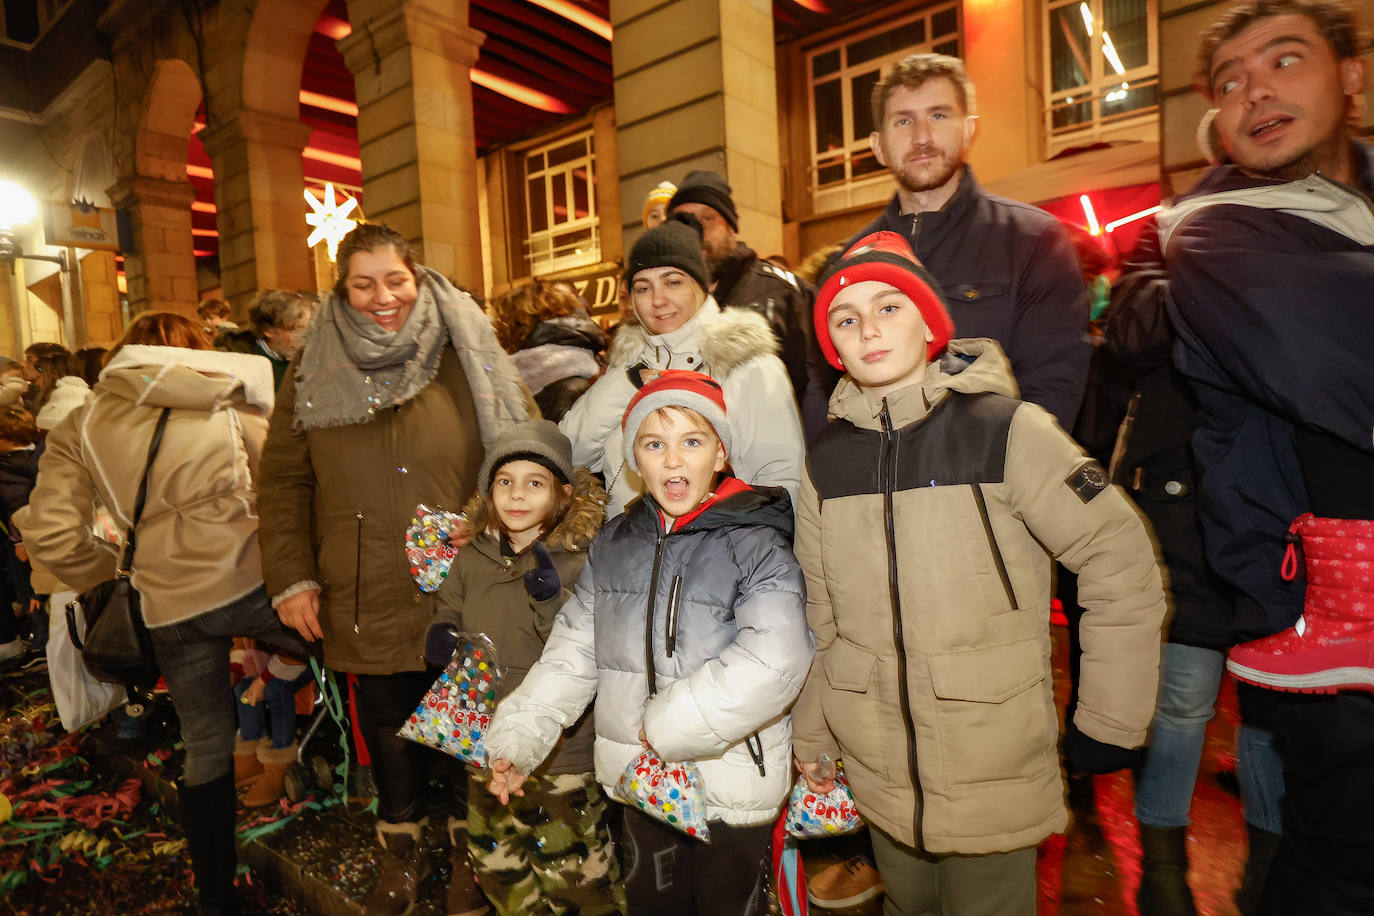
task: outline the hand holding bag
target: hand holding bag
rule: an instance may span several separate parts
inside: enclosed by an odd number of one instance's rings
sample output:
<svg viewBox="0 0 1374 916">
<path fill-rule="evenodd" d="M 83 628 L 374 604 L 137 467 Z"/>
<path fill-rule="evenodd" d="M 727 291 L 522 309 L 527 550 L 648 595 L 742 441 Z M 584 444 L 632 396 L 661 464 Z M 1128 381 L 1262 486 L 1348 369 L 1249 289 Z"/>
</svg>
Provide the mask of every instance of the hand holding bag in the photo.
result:
<svg viewBox="0 0 1374 916">
<path fill-rule="evenodd" d="M 130 580 L 136 540 L 136 530 L 146 502 L 149 471 L 160 447 L 171 408 L 163 408 L 152 437 L 120 564 L 113 579 L 104 581 L 80 595 L 66 607 L 69 635 L 81 653 L 85 666 L 92 676 L 101 681 L 126 685 L 132 697 L 137 687 L 150 687 L 158 680 L 159 671 L 150 636 L 141 611 L 141 599 Z M 80 638 L 75 613 L 79 605 L 86 622 L 84 641 Z"/>
</svg>

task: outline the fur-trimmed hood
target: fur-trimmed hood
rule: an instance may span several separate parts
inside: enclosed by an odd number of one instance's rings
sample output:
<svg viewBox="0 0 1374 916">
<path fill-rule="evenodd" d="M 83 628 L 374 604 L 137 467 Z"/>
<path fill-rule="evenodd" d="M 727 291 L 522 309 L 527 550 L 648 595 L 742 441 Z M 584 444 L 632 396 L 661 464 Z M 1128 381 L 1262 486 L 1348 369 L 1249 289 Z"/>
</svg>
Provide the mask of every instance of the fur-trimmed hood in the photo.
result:
<svg viewBox="0 0 1374 916">
<path fill-rule="evenodd" d="M 640 362 L 654 361 L 654 356 L 666 350 L 671 357 L 683 356 L 680 366 L 675 358 L 670 359 L 671 367 L 703 372 L 722 380 L 735 369 L 758 356 L 779 354 L 778 342 L 766 319 L 751 310 L 719 307 L 709 295 L 694 315 L 681 328 L 664 335 L 652 335 L 640 324 L 623 324 L 616 335 L 609 352 L 609 365 L 614 368 L 624 368 Z"/>
<path fill-rule="evenodd" d="M 563 519 L 542 541 L 550 550 L 565 550 L 571 552 L 586 551 L 602 524 L 609 496 L 596 477 L 584 468 L 575 468 L 572 482 L 573 490 L 568 510 Z M 463 509 L 473 532 L 485 532 L 489 523 L 485 502 L 480 493 L 472 496 Z"/>
</svg>

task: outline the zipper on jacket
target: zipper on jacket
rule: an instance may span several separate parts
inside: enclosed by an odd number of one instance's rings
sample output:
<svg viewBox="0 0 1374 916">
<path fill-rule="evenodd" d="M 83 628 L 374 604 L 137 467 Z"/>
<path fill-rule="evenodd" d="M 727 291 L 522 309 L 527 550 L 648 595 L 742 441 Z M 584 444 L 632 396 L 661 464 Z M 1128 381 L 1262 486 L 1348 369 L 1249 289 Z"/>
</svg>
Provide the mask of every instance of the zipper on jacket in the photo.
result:
<svg viewBox="0 0 1374 916">
<path fill-rule="evenodd" d="M 893 625 L 893 635 L 897 658 L 897 672 L 900 704 L 907 744 L 909 773 L 916 799 L 913 827 L 917 848 L 923 847 L 923 813 L 924 803 L 918 775 L 914 726 L 909 693 L 907 671 L 908 660 L 904 641 L 897 564 L 893 495 L 895 484 L 896 459 L 895 438 L 887 401 L 884 396 L 879 417 L 882 428 L 879 461 L 879 482 L 883 493 L 889 588 Z"/>
<path fill-rule="evenodd" d="M 1015 610 L 1018 606 L 1015 595 L 1003 557 L 995 537 L 981 484 L 972 484 L 972 489 L 990 550 L 1010 608 Z"/>
<path fill-rule="evenodd" d="M 916 250 L 921 230 L 922 213 L 911 214 L 912 221 L 911 225 L 909 242 L 914 252 Z"/>
<path fill-rule="evenodd" d="M 645 658 L 648 693 L 651 698 L 656 694 L 656 673 L 653 650 L 653 626 L 656 608 L 656 594 L 663 547 L 668 532 L 659 532 L 656 541 L 650 582 L 645 632 Z"/>
<path fill-rule="evenodd" d="M 360 634 L 360 604 L 361 566 L 363 547 L 363 524 L 364 514 L 360 508 L 356 513 L 357 526 L 356 537 L 355 582 L 354 621 L 353 630 L 354 634 Z"/>
<path fill-rule="evenodd" d="M 745 739 L 746 746 L 758 769 L 761 778 L 766 776 L 765 764 L 761 739 L 757 731 Z"/>
<path fill-rule="evenodd" d="M 665 631 L 666 653 L 667 657 L 671 658 L 675 650 L 678 627 L 678 613 L 680 600 L 682 580 L 681 574 L 676 574 L 674 578 L 670 589 L 668 606 L 665 621 Z"/>
</svg>

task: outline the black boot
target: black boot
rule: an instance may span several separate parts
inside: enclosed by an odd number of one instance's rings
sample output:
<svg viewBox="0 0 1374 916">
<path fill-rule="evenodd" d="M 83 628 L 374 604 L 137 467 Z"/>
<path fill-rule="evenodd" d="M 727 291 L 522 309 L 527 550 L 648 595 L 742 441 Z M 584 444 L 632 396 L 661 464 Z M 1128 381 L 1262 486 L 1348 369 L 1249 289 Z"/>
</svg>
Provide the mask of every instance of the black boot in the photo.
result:
<svg viewBox="0 0 1374 916">
<path fill-rule="evenodd" d="M 1247 823 L 1249 849 L 1241 886 L 1234 896 L 1234 902 L 1242 916 L 1256 916 L 1259 910 L 1268 873 L 1281 841 L 1281 835 L 1267 831 Z"/>
<path fill-rule="evenodd" d="M 226 916 L 240 912 L 234 882 L 237 864 L 235 831 L 236 821 L 236 797 L 233 771 L 229 771 L 211 782 L 193 786 L 183 784 L 180 789 L 182 827 L 187 838 L 189 852 L 199 898 L 199 911 L 202 916 Z"/>
<path fill-rule="evenodd" d="M 1141 824 L 1140 829 L 1143 856 L 1141 884 L 1137 899 L 1141 916 L 1196 916 L 1196 908 L 1187 880 L 1186 827 L 1159 828 Z"/>
</svg>

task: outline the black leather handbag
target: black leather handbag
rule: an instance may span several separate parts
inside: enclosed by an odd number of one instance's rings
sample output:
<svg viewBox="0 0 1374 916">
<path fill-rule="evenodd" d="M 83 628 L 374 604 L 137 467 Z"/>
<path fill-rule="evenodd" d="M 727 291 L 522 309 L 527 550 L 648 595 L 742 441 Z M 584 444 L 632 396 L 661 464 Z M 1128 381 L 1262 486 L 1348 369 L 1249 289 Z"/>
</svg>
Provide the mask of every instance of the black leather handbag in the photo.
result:
<svg viewBox="0 0 1374 916">
<path fill-rule="evenodd" d="M 136 539 L 135 532 L 144 508 L 147 492 L 149 471 L 161 444 L 170 408 L 163 408 L 153 434 L 120 565 L 113 579 L 107 580 L 81 594 L 66 606 L 69 636 L 82 655 L 85 666 L 92 676 L 103 682 L 125 685 L 131 699 L 156 683 L 159 673 L 150 635 L 142 614 L 140 596 L 130 580 Z M 86 622 L 84 639 L 79 637 L 75 615 L 79 607 Z"/>
</svg>

